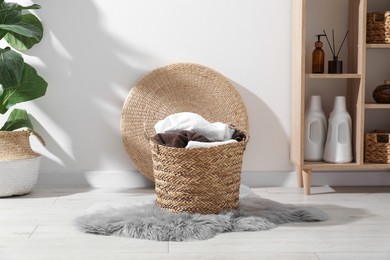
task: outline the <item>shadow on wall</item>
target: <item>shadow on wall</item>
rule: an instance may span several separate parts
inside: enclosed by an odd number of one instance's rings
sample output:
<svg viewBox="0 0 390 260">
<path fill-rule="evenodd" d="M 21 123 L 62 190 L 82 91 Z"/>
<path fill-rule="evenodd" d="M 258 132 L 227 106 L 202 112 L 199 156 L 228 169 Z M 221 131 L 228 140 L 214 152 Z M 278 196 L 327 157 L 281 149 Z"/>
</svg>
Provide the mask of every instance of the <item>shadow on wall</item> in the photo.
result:
<svg viewBox="0 0 390 260">
<path fill-rule="evenodd" d="M 260 168 L 264 171 L 269 171 L 271 175 L 273 171 L 292 171 L 292 166 L 289 157 L 289 140 L 284 130 L 277 117 L 269 107 L 254 93 L 235 82 L 232 82 L 242 97 L 247 108 L 249 120 L 249 125 L 250 139 L 244 159 L 244 171 L 255 171 Z M 283 183 L 279 176 L 279 180 Z"/>
<path fill-rule="evenodd" d="M 34 2 L 42 5 L 42 9 L 38 13 L 44 24 L 45 30 L 45 35 L 42 43 L 31 50 L 30 54 L 41 58 L 46 67 L 39 70 L 41 75 L 49 82 L 49 88 L 45 97 L 35 102 L 43 115 L 42 125 L 38 125 L 37 129 L 46 139 L 48 149 L 62 160 L 62 164 L 45 159 L 42 163 L 42 170 L 50 172 L 78 172 L 98 170 L 118 170 L 131 172 L 135 170 L 124 151 L 121 138 L 119 125 L 121 112 L 123 103 L 130 89 L 129 83 L 134 83 L 147 71 L 133 64 L 142 65 L 153 58 L 146 57 L 131 46 L 123 44 L 104 29 L 104 25 L 98 10 L 93 2 L 89 0 L 79 1 L 75 0 L 61 1 L 57 0 L 49 1 L 38 0 Z M 79 174 L 79 184 L 89 184 L 84 176 Z M 145 178 L 139 181 L 149 183 Z M 134 62 L 125 62 L 126 59 Z"/>
</svg>

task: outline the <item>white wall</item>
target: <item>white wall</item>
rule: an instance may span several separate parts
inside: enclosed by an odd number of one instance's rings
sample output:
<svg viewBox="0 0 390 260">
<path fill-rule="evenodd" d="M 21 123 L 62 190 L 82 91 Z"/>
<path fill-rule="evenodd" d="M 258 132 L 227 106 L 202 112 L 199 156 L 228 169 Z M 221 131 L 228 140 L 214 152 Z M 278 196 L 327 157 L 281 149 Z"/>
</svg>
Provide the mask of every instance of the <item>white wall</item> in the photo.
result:
<svg viewBox="0 0 390 260">
<path fill-rule="evenodd" d="M 177 62 L 190 62 L 202 64 L 220 72 L 235 83 L 247 106 L 249 115 L 251 140 L 244 161 L 244 181 L 251 185 L 295 185 L 294 168 L 289 162 L 290 110 L 291 0 L 212 0 L 114 0 L 66 0 L 34 1 L 43 7 L 36 12 L 43 22 L 45 29 L 44 40 L 28 52 L 28 60 L 38 66 L 39 73 L 49 82 L 47 96 L 26 105 L 35 119 L 36 128 L 47 141 L 47 148 L 53 154 L 43 160 L 39 184 L 44 185 L 142 186 L 150 183 L 135 171 L 122 146 L 119 125 L 122 106 L 129 91 L 138 79 L 155 68 Z M 319 184 L 337 183 L 337 177 L 328 175 Z M 23 5 L 31 2 L 26 0 L 21 1 Z"/>
</svg>

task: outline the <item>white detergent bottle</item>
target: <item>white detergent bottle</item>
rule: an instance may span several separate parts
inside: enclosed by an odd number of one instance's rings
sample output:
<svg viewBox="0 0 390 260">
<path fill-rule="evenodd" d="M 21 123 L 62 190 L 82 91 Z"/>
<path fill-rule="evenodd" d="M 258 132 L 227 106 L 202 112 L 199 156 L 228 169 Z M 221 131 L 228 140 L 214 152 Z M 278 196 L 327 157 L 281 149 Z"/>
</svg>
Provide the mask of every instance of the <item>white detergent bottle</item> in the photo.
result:
<svg viewBox="0 0 390 260">
<path fill-rule="evenodd" d="M 346 111 L 346 101 L 344 96 L 335 96 L 334 106 L 329 118 L 329 125 L 327 139 L 325 147 L 324 156 L 324 161 L 332 163 L 348 163 L 353 160 L 352 151 L 352 129 L 351 118 L 350 114 Z"/>
<path fill-rule="evenodd" d="M 304 128 L 305 132 L 304 141 L 304 161 L 321 161 L 323 158 L 324 149 L 326 137 L 327 124 L 325 115 L 322 109 L 321 98 L 320 96 L 311 96 L 310 106 L 305 115 L 305 124 Z"/>
</svg>

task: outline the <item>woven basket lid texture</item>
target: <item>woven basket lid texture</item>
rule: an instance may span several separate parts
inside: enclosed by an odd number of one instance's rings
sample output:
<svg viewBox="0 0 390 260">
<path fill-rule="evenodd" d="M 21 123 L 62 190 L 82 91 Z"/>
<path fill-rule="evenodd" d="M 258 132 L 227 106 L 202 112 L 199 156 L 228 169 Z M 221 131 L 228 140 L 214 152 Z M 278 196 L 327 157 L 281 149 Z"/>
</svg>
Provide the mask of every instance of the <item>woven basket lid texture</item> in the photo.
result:
<svg viewBox="0 0 390 260">
<path fill-rule="evenodd" d="M 191 112 L 196 113 L 202 116 L 210 122 L 221 122 L 234 125 L 238 129 L 248 132 L 248 118 L 246 108 L 240 95 L 230 81 L 221 74 L 207 67 L 195 64 L 187 63 L 178 63 L 159 68 L 146 75 L 132 88 L 124 104 L 121 116 L 121 128 L 123 144 L 129 157 L 139 171 L 150 180 L 154 181 L 151 149 L 149 143 L 147 136 L 152 137 L 156 134 L 154 128 L 155 123 L 174 113 L 183 112 Z"/>
</svg>

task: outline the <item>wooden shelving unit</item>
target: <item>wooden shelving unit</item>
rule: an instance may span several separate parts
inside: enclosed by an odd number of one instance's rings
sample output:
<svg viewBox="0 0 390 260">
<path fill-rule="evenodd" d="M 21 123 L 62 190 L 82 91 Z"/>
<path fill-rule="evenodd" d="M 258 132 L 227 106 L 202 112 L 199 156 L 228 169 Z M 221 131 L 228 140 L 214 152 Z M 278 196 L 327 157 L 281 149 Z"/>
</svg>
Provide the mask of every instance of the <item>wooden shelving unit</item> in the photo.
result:
<svg viewBox="0 0 390 260">
<path fill-rule="evenodd" d="M 366 61 L 367 49 L 383 49 L 383 55 L 390 55 L 390 44 L 366 44 L 366 20 L 368 0 L 356 0 L 330 1 L 334 5 L 347 1 L 348 5 L 345 16 L 348 17 L 348 51 L 347 55 L 348 71 L 344 74 L 311 74 L 308 62 L 313 49 L 308 49 L 307 41 L 311 40 L 314 44 L 314 35 L 306 35 L 312 25 L 312 21 L 308 21 L 310 15 L 308 5 L 312 8 L 315 4 L 320 5 L 317 10 L 330 2 L 326 0 L 292 0 L 292 8 L 292 76 L 292 118 L 291 149 L 290 158 L 296 169 L 298 186 L 303 187 L 306 195 L 310 194 L 311 178 L 313 171 L 336 170 L 385 170 L 390 169 L 390 165 L 386 164 L 364 163 L 365 110 L 384 109 L 390 109 L 390 104 L 377 104 L 366 102 L 366 91 L 365 87 L 366 79 Z M 353 124 L 353 162 L 344 164 L 335 164 L 323 162 L 304 162 L 304 116 L 308 90 L 319 81 L 334 82 L 345 82 L 346 96 L 348 108 Z M 337 10 L 337 5 L 331 7 Z M 329 20 L 333 19 L 331 14 Z M 379 0 L 384 2 L 389 0 Z"/>
</svg>

